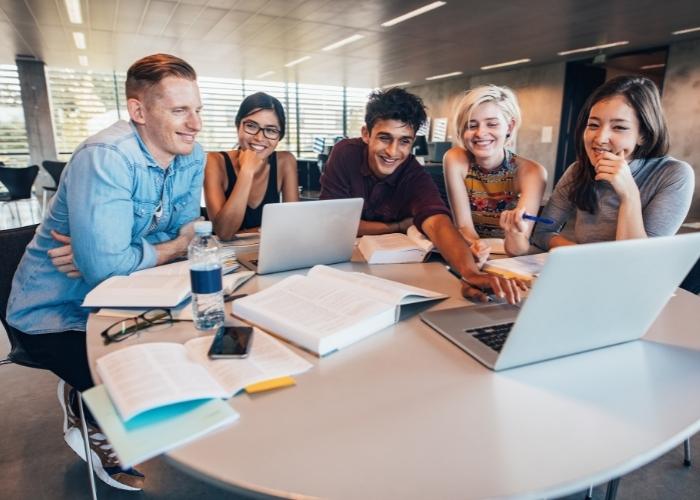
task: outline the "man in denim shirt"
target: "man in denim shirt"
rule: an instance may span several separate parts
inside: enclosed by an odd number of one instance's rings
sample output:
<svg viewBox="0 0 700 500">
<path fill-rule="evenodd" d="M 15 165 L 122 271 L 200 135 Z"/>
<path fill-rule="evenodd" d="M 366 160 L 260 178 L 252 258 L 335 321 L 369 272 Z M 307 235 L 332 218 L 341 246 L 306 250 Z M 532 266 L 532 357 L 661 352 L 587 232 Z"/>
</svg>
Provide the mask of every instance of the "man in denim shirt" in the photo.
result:
<svg viewBox="0 0 700 500">
<path fill-rule="evenodd" d="M 105 279 L 162 264 L 184 255 L 193 233 L 193 220 L 198 217 L 205 155 L 194 139 L 201 128 L 201 103 L 195 72 L 189 64 L 174 56 L 158 54 L 143 58 L 132 65 L 127 74 L 126 91 L 130 122 L 120 121 L 86 140 L 74 152 L 42 223 L 24 255 L 14 277 L 7 313 L 8 322 L 17 332 L 23 346 L 34 359 L 81 392 L 93 385 L 87 360 L 85 334 L 88 311 L 80 305 L 88 292 Z M 90 441 L 99 460 L 95 465 L 99 477 L 110 485 L 124 489 L 141 489 L 144 477 L 134 469 L 122 471 L 108 445 L 92 421 Z M 75 392 L 61 382 L 59 386 L 59 398 L 65 412 L 64 439 L 80 456 L 84 455 L 79 419 L 75 412 Z"/>
</svg>

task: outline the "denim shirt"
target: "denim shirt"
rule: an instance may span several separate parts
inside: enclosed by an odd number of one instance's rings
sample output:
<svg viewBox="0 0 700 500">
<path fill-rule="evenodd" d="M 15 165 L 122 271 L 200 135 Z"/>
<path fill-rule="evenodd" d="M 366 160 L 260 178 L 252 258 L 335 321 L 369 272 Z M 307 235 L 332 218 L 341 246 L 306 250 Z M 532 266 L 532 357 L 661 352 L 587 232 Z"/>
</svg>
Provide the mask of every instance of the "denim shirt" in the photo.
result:
<svg viewBox="0 0 700 500">
<path fill-rule="evenodd" d="M 161 168 L 147 149 L 133 124 L 120 121 L 89 138 L 78 147 L 63 172 L 58 189 L 33 239 L 27 248 L 14 276 L 7 312 L 8 323 L 24 333 L 37 334 L 76 330 L 84 331 L 90 309 L 80 307 L 86 294 L 102 281 L 114 275 L 127 275 L 134 271 L 155 266 L 158 257 L 153 245 L 176 238 L 180 227 L 199 216 L 204 162 L 204 152 L 198 143 L 190 155 L 176 156 L 167 169 Z M 47 252 L 62 245 L 51 237 L 51 230 L 71 236 L 74 261 L 82 276 L 76 279 L 68 277 L 53 266 Z"/>
</svg>

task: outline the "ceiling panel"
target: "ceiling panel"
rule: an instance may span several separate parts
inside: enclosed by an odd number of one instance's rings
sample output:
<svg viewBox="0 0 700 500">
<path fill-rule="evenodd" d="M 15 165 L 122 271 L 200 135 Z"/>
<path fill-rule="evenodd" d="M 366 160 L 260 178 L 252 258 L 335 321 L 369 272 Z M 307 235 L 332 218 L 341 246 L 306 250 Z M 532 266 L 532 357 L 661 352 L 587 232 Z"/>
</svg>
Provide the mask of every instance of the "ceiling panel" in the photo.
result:
<svg viewBox="0 0 700 500">
<path fill-rule="evenodd" d="M 214 25 L 210 31 L 204 38 L 210 41 L 222 41 L 255 14 L 247 12 L 235 10 L 231 10 L 226 15 L 222 17 L 220 21 Z"/>
<path fill-rule="evenodd" d="M 145 13 L 141 21 L 138 31 L 143 34 L 154 35 L 158 35 L 162 33 L 173 15 L 176 8 L 177 4 L 160 0 L 154 0 L 148 3 Z"/>
<path fill-rule="evenodd" d="M 33 20 L 32 14 L 28 7 L 24 1 L 0 0 L 0 8 L 8 19 L 14 23 L 25 23 L 32 22 Z"/>
<path fill-rule="evenodd" d="M 116 10 L 118 2 L 111 0 L 91 0 L 89 4 L 89 21 L 92 29 L 105 30 L 112 30 L 114 26 Z"/>
<path fill-rule="evenodd" d="M 116 31 L 122 33 L 135 33 L 137 30 L 143 17 L 146 4 L 145 0 L 119 0 L 119 2 L 116 19 Z"/>
<path fill-rule="evenodd" d="M 44 0 L 24 0 L 32 13 L 38 24 L 42 25 L 57 26 L 61 26 L 61 20 L 56 2 L 48 2 Z"/>
<path fill-rule="evenodd" d="M 16 54 L 27 54 L 43 58 L 48 65 L 78 67 L 78 55 L 88 54 L 91 68 L 112 68 L 123 72 L 136 58 L 162 50 L 184 56 L 203 75 L 225 77 L 254 77 L 266 71 L 275 71 L 275 79 L 289 78 L 308 83 L 350 83 L 359 86 L 372 86 L 401 81 L 423 82 L 427 76 L 454 71 L 478 74 L 480 66 L 526 57 L 534 64 L 566 60 L 557 55 L 558 51 L 623 39 L 631 41 L 628 47 L 606 51 L 611 54 L 638 48 L 658 46 L 699 36 L 672 37 L 673 30 L 700 25 L 699 0 L 593 0 L 585 2 L 574 0 L 507 1 L 489 5 L 473 0 L 449 0 L 445 6 L 392 27 L 380 27 L 380 23 L 429 2 L 425 0 L 81 0 L 86 25 L 72 26 L 68 21 L 63 0 L 0 0 L 0 63 L 12 63 Z M 320 49 L 357 32 L 366 36 L 359 41 L 326 53 Z M 81 51 L 74 47 L 71 32 L 81 30 L 87 35 L 88 50 Z M 312 58 L 292 68 L 283 67 L 288 61 L 308 55 Z"/>
</svg>

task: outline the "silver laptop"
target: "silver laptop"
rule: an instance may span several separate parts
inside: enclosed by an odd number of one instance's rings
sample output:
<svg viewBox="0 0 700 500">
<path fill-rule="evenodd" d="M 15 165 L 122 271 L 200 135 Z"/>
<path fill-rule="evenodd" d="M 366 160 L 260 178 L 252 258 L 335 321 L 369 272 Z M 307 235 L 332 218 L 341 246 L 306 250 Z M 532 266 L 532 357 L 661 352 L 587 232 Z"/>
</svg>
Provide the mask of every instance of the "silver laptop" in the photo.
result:
<svg viewBox="0 0 700 500">
<path fill-rule="evenodd" d="M 521 307 L 506 305 L 479 305 L 422 313 L 421 317 L 426 323 L 492 370 L 501 370 L 638 339 L 646 332 L 700 255 L 700 232 L 686 235 L 569 246 L 552 250 L 542 271 Z"/>
<path fill-rule="evenodd" d="M 263 207 L 260 242 L 258 252 L 238 255 L 239 263 L 259 274 L 264 274 L 309 267 L 318 264 L 331 264 L 350 260 L 357 234 L 363 203 L 363 198 L 341 199 L 268 204 Z"/>
</svg>

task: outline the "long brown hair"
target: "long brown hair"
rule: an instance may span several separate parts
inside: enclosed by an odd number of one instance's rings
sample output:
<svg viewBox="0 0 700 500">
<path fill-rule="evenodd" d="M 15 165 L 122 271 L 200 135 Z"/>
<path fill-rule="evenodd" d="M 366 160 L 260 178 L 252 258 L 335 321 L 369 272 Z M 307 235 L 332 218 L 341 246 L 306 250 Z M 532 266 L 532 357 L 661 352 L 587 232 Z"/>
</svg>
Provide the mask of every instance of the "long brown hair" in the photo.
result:
<svg viewBox="0 0 700 500">
<path fill-rule="evenodd" d="M 647 77 L 626 75 L 613 78 L 601 86 L 589 97 L 579 115 L 575 131 L 575 147 L 577 158 L 569 192 L 569 200 L 579 209 L 594 214 L 597 208 L 597 183 L 594 178 L 595 172 L 586 152 L 583 139 L 592 107 L 599 102 L 618 95 L 623 96 L 635 112 L 639 122 L 642 143 L 636 147 L 632 154 L 633 159 L 653 158 L 663 156 L 668 153 L 669 143 L 668 131 L 663 112 L 658 87 Z"/>
</svg>

